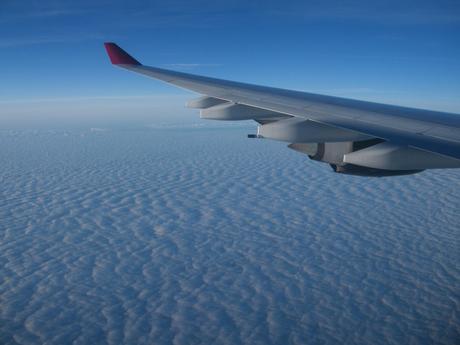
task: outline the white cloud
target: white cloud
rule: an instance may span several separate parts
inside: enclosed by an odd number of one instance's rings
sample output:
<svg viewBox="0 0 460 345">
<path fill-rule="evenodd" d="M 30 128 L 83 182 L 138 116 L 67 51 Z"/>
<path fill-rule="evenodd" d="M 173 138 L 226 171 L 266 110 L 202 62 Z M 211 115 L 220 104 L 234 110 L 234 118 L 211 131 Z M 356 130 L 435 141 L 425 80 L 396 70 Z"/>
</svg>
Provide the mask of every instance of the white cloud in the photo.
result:
<svg viewBox="0 0 460 345">
<path fill-rule="evenodd" d="M 392 343 L 453 343 L 459 336 L 457 305 L 459 203 L 454 186 L 460 177 L 458 170 L 425 172 L 418 175 L 385 179 L 360 178 L 333 174 L 328 168 L 286 148 L 284 144 L 260 140 L 246 140 L 246 129 L 190 130 L 184 127 L 143 131 L 108 131 L 101 134 L 85 130 L 0 132 L 0 201 L 0 269 L 1 283 L 0 341 L 7 343 L 36 344 L 88 343 L 135 344 L 207 343 L 231 344 L 312 343 L 334 344 L 339 343 L 385 344 Z"/>
</svg>

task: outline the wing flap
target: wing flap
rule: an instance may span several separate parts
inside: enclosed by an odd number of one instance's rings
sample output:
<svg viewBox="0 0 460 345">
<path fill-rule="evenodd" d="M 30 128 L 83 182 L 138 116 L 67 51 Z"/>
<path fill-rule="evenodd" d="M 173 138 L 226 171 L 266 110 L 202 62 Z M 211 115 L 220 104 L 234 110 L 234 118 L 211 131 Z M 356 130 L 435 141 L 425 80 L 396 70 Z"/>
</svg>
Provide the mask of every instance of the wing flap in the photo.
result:
<svg viewBox="0 0 460 345">
<path fill-rule="evenodd" d="M 186 105 L 188 108 L 201 109 L 205 109 L 217 106 L 228 102 L 224 100 L 212 97 L 204 96 L 188 101 Z"/>
</svg>

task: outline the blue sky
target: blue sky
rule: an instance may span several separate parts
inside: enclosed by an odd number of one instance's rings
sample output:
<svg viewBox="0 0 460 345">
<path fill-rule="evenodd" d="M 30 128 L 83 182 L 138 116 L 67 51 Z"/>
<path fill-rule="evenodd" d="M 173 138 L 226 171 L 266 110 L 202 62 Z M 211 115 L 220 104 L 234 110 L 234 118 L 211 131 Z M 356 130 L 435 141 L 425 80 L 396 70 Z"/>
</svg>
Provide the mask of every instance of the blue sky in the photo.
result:
<svg viewBox="0 0 460 345">
<path fill-rule="evenodd" d="M 139 98 L 163 95 L 164 109 L 170 104 L 167 96 L 188 95 L 183 91 L 113 68 L 108 62 L 102 45 L 103 41 L 116 41 L 143 63 L 223 78 L 375 101 L 456 112 L 460 112 L 460 8 L 459 1 L 275 1 L 174 1 L 20 1 L 3 0 L 0 4 L 0 71 L 2 78 L 0 89 L 1 115 L 8 118 L 12 114 L 31 114 L 40 102 L 41 113 L 61 112 L 74 107 L 93 116 L 109 112 L 112 99 L 125 100 L 126 110 Z M 95 99 L 100 107 L 90 108 Z"/>
</svg>

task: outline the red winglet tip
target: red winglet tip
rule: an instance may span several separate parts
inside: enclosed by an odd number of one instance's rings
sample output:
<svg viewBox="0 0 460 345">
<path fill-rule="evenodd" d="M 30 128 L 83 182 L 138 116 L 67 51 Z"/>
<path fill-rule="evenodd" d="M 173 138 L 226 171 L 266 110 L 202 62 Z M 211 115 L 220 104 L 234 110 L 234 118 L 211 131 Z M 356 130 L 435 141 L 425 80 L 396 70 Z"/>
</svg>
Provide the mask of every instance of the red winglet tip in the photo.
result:
<svg viewBox="0 0 460 345">
<path fill-rule="evenodd" d="M 131 56 L 116 44 L 112 42 L 105 42 L 104 45 L 112 64 L 119 65 L 117 64 L 136 65 L 141 65 L 138 61 Z"/>
</svg>

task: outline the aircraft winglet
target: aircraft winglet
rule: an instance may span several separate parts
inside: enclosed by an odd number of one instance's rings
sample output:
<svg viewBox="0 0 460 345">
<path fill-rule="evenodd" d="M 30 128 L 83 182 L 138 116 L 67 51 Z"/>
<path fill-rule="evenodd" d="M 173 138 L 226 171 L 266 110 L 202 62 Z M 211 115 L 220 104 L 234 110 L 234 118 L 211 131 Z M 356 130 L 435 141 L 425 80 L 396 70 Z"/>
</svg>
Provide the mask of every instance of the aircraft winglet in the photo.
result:
<svg viewBox="0 0 460 345">
<path fill-rule="evenodd" d="M 125 51 L 116 44 L 111 42 L 105 42 L 104 45 L 112 64 L 117 65 L 121 64 L 128 65 L 141 65 L 141 63 L 139 62 L 131 56 Z"/>
</svg>

